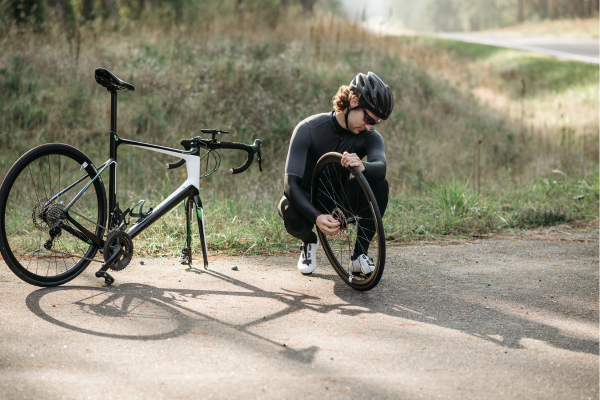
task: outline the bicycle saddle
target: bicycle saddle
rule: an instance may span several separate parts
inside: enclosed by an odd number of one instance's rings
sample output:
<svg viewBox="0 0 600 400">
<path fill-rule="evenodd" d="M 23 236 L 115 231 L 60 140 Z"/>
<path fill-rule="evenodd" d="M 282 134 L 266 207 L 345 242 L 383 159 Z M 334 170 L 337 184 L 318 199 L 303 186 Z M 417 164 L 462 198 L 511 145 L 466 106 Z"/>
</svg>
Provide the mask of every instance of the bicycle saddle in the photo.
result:
<svg viewBox="0 0 600 400">
<path fill-rule="evenodd" d="M 114 90 L 118 90 L 127 89 L 134 92 L 134 86 L 120 79 L 112 73 L 107 69 L 103 68 L 97 68 L 95 71 L 95 78 L 96 82 L 104 87 L 106 87 L 108 91 Z"/>
</svg>

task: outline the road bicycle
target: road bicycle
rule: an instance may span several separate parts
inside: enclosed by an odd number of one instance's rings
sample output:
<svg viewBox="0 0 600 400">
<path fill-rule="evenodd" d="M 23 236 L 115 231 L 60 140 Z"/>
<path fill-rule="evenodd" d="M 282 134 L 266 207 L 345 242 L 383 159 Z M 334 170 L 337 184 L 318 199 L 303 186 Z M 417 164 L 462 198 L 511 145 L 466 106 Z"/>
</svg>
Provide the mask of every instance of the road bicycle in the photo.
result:
<svg viewBox="0 0 600 400">
<path fill-rule="evenodd" d="M 216 136 L 229 133 L 220 129 L 200 129 L 212 138 L 198 136 L 181 140 L 182 150 L 121 138 L 117 132 L 117 92 L 121 90 L 134 90 L 134 86 L 120 79 L 104 67 L 95 70 L 95 81 L 107 89 L 111 96 L 111 116 L 109 140 L 110 155 L 108 160 L 98 167 L 81 151 L 69 145 L 56 143 L 41 145 L 27 152 L 11 167 L 0 188 L 0 251 L 9 268 L 21 279 L 36 286 L 49 287 L 65 284 L 79 275 L 93 262 L 102 265 L 95 275 L 109 285 L 115 282 L 108 270 L 119 271 L 127 267 L 133 258 L 134 248 L 133 239 L 183 201 L 186 221 L 186 242 L 178 261 L 185 265 L 192 265 L 191 225 L 194 214 L 197 220 L 204 267 L 208 270 L 208 252 L 206 243 L 204 209 L 200 196 L 200 180 L 214 173 L 220 166 L 219 149 L 233 149 L 246 151 L 247 157 L 242 166 L 228 170 L 232 174 L 238 174 L 249 168 L 256 156 L 262 172 L 261 139 L 256 139 L 252 145 L 232 142 L 218 142 Z M 324 212 L 334 215 L 342 227 L 340 234 L 334 237 L 327 237 L 319 232 L 324 250 L 337 273 L 352 287 L 358 290 L 369 290 L 377 284 L 383 271 L 385 256 L 385 240 L 378 208 L 368 184 L 358 169 L 341 167 L 339 153 L 328 153 L 321 158 L 313 176 L 313 203 Z M 167 164 L 168 170 L 186 166 L 187 178 L 172 194 L 154 208 L 144 210 L 145 200 L 141 200 L 132 207 L 122 210 L 117 199 L 117 149 L 123 145 L 157 152 L 181 158 L 177 162 Z M 377 269 L 366 276 L 350 272 L 344 265 L 349 259 L 348 251 L 353 247 L 357 239 L 371 249 L 370 255 L 374 260 Z M 344 185 L 353 178 L 359 183 L 361 195 L 352 197 L 356 204 L 350 204 Z M 107 196 L 102 176 L 107 170 L 109 179 Z M 214 168 L 208 168 L 209 159 L 214 160 Z M 206 159 L 206 166 L 202 174 L 201 166 Z"/>
</svg>

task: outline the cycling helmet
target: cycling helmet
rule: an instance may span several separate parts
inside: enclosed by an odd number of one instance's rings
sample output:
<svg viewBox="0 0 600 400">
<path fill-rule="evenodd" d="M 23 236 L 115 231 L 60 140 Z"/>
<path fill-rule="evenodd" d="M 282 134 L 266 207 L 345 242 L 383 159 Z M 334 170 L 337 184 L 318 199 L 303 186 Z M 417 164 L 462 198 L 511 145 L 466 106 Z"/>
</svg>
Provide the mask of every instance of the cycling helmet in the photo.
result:
<svg viewBox="0 0 600 400">
<path fill-rule="evenodd" d="M 360 93 L 360 103 L 366 108 L 370 110 L 380 118 L 384 120 L 388 119 L 392 112 L 394 105 L 393 95 L 388 85 L 374 73 L 369 71 L 368 74 L 358 73 L 349 86 L 351 90 Z"/>
</svg>

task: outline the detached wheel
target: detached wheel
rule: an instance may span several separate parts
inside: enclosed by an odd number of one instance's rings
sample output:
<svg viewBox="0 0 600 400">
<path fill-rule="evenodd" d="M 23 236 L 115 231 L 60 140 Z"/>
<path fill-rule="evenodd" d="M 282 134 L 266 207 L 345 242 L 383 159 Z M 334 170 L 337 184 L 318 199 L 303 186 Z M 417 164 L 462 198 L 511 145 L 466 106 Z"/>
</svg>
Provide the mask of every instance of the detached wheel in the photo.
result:
<svg viewBox="0 0 600 400">
<path fill-rule="evenodd" d="M 46 244 L 51 237 L 50 230 L 54 228 L 64 209 L 70 202 L 95 176 L 97 172 L 90 159 L 82 152 L 74 147 L 63 144 L 47 144 L 35 148 L 23 155 L 8 172 L 0 188 L 0 251 L 6 263 L 13 272 L 24 281 L 37 286 L 47 287 L 60 285 L 72 280 L 84 270 L 94 258 L 98 250 L 98 246 L 83 236 L 77 237 L 78 229 L 65 220 L 60 231 L 50 246 Z M 106 217 L 106 197 L 103 182 L 98 177 L 87 190 L 69 210 L 69 215 L 89 231 L 102 238 Z M 57 198 L 51 201 L 54 196 L 74 184 L 74 186 Z"/>
<path fill-rule="evenodd" d="M 333 267 L 340 277 L 352 288 L 361 291 L 369 290 L 375 287 L 381 279 L 385 264 L 385 237 L 383 225 L 379 209 L 371 189 L 366 179 L 357 167 L 342 168 L 341 162 L 342 154 L 334 152 L 323 155 L 319 160 L 313 174 L 311 190 L 311 200 L 314 206 L 322 213 L 331 215 L 340 222 L 340 233 L 335 236 L 327 236 L 317 228 L 320 241 L 324 251 Z M 353 258 L 362 254 L 372 259 L 375 268 L 371 273 L 353 272 L 350 265 Z"/>
</svg>

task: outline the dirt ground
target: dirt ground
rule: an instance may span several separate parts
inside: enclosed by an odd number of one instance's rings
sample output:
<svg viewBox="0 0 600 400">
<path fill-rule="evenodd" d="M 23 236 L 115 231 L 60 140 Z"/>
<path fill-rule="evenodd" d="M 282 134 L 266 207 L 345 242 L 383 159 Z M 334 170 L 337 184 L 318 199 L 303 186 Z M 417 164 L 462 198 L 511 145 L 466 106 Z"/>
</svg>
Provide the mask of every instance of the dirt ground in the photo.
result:
<svg viewBox="0 0 600 400">
<path fill-rule="evenodd" d="M 117 282 L 106 288 L 90 268 L 68 285 L 44 290 L 19 281 L 4 264 L 0 264 L 0 399 L 324 399 L 438 399 L 597 399 L 599 382 L 598 229 L 580 229 L 564 226 L 534 230 L 518 236 L 483 238 L 455 244 L 441 242 L 389 248 L 386 269 L 380 284 L 374 290 L 362 293 L 351 290 L 337 276 L 321 254 L 319 268 L 309 277 L 296 271 L 296 257 L 213 257 L 208 272 L 199 265 L 189 270 L 170 259 L 136 258 L 126 270 L 113 274 Z"/>
</svg>

